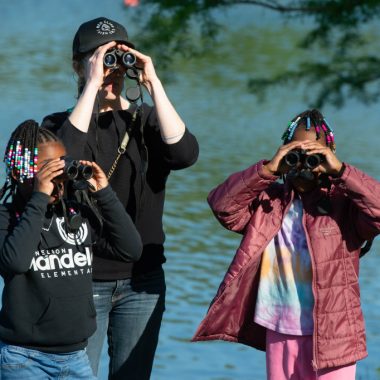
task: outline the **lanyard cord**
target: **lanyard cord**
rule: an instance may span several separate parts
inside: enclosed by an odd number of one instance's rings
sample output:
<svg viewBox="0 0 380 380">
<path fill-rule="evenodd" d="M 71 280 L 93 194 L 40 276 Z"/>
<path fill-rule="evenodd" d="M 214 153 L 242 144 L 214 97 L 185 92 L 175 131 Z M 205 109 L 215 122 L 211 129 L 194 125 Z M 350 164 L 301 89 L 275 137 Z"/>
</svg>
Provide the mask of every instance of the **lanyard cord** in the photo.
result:
<svg viewBox="0 0 380 380">
<path fill-rule="evenodd" d="M 108 173 L 107 178 L 109 180 L 116 168 L 118 162 L 122 154 L 124 154 L 126 150 L 127 145 L 129 141 L 129 136 L 128 131 L 126 131 L 122 141 L 118 149 L 118 153 Z M 132 116 L 132 117 L 131 126 L 132 124 L 132 127 L 136 120 L 138 112 L 138 107 L 137 107 L 134 112 Z"/>
<path fill-rule="evenodd" d="M 131 125 L 131 131 L 133 131 L 133 126 L 135 123 L 138 115 L 140 118 L 140 126 L 141 142 L 141 146 L 139 149 L 142 163 L 141 167 L 142 187 L 141 193 L 143 190 L 146 174 L 148 167 L 148 151 L 145 142 L 144 134 L 143 101 L 143 93 L 138 75 L 136 69 L 133 69 L 136 75 L 129 77 L 136 80 L 139 91 L 139 97 L 136 101 L 140 98 L 141 105 L 136 108 L 132 116 Z M 121 155 L 125 153 L 126 149 L 129 139 L 128 128 L 118 149 L 118 153 L 108 173 L 107 178 L 109 180 L 116 168 Z"/>
</svg>

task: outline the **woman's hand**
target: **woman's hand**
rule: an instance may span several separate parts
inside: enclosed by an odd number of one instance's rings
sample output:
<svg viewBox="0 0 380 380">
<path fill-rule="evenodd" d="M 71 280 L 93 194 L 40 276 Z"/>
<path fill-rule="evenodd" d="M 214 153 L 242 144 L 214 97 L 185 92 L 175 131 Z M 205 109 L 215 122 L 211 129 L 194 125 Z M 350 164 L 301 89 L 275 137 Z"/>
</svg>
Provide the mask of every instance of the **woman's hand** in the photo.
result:
<svg viewBox="0 0 380 380">
<path fill-rule="evenodd" d="M 80 163 L 83 165 L 91 166 L 93 171 L 93 177 L 87 181 L 91 184 L 91 186 L 90 190 L 94 192 L 98 191 L 108 186 L 109 183 L 107 178 L 103 170 L 94 162 L 80 160 Z"/>
<path fill-rule="evenodd" d="M 49 161 L 44 164 L 38 171 L 35 177 L 34 186 L 35 191 L 41 192 L 46 194 L 50 196 L 54 189 L 55 185 L 53 181 L 56 177 L 62 174 L 64 170 L 65 162 L 62 158 L 58 158 Z"/>
<path fill-rule="evenodd" d="M 140 77 L 140 81 L 147 89 L 150 95 L 152 95 L 154 82 L 158 80 L 152 60 L 149 56 L 143 54 L 138 51 L 127 46 L 123 44 L 118 44 L 117 48 L 124 51 L 129 52 L 135 55 L 136 59 L 136 68 L 141 69 Z"/>
<path fill-rule="evenodd" d="M 69 119 L 73 126 L 82 132 L 87 133 L 90 123 L 95 100 L 99 90 L 103 84 L 107 73 L 104 69 L 104 64 L 103 62 L 105 53 L 111 48 L 115 46 L 116 42 L 110 42 L 97 48 L 91 55 L 84 58 L 82 62 L 73 61 L 73 66 L 80 79 L 80 83 L 84 82 L 84 87 L 79 95 L 78 102 L 69 116 Z"/>
<path fill-rule="evenodd" d="M 104 64 L 103 62 L 105 53 L 112 48 L 116 46 L 116 42 L 109 42 L 109 43 L 99 46 L 88 59 L 85 59 L 84 64 L 84 75 L 86 84 L 92 83 L 98 90 L 104 82 L 105 75 Z"/>
</svg>

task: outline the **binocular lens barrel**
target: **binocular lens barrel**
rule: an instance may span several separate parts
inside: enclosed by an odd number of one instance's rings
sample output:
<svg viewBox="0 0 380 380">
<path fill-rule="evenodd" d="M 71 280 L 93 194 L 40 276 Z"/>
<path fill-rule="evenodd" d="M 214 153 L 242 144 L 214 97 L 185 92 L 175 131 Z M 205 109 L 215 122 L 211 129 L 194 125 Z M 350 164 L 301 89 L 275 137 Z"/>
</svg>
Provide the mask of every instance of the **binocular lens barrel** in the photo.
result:
<svg viewBox="0 0 380 380">
<path fill-rule="evenodd" d="M 288 166 L 293 167 L 297 166 L 299 163 L 303 163 L 304 167 L 308 169 L 313 169 L 320 165 L 320 164 L 323 160 L 323 156 L 319 154 L 316 154 L 308 155 L 304 152 L 296 151 L 289 151 L 284 157 L 284 161 Z"/>
<path fill-rule="evenodd" d="M 64 179 L 69 180 L 78 180 L 82 179 L 87 180 L 91 179 L 93 175 L 93 169 L 91 166 L 85 165 L 80 164 L 79 161 L 75 160 L 65 159 L 65 164 L 64 171 L 62 175 Z"/>
<path fill-rule="evenodd" d="M 76 166 L 71 162 L 67 163 L 66 164 L 64 170 L 64 174 L 66 175 L 67 179 L 72 180 L 74 180 L 78 175 L 78 170 L 77 166 Z"/>
<path fill-rule="evenodd" d="M 310 169 L 314 169 L 315 168 L 321 163 L 321 159 L 319 155 L 315 154 L 307 156 L 306 155 L 305 162 L 305 166 Z"/>
<path fill-rule="evenodd" d="M 88 180 L 92 178 L 93 174 L 93 170 L 91 166 L 85 165 L 80 165 L 79 168 L 79 172 L 80 172 L 83 179 Z"/>
<path fill-rule="evenodd" d="M 103 60 L 103 63 L 105 67 L 112 68 L 116 66 L 117 65 L 118 57 L 120 57 L 122 62 L 125 67 L 133 67 L 136 62 L 136 57 L 133 53 L 121 51 L 121 50 L 114 49 L 105 53 Z"/>
<path fill-rule="evenodd" d="M 112 52 L 107 52 L 104 56 L 103 62 L 105 67 L 111 68 L 115 66 L 117 62 L 117 59 L 116 54 L 115 54 Z"/>
<path fill-rule="evenodd" d="M 299 163 L 300 159 L 300 155 L 298 152 L 294 151 L 290 151 L 285 155 L 284 160 L 287 165 L 291 167 L 295 166 Z"/>
<path fill-rule="evenodd" d="M 122 59 L 123 62 L 125 66 L 129 67 L 134 65 L 136 62 L 136 58 L 134 54 L 126 52 L 126 53 L 123 54 Z"/>
</svg>

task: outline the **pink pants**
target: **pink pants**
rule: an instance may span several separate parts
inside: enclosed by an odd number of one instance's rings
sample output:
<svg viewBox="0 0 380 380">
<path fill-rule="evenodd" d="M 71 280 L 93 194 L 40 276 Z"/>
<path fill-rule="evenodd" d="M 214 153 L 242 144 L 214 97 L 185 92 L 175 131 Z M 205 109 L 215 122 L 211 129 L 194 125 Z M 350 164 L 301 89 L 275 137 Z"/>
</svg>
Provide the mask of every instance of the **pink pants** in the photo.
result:
<svg viewBox="0 0 380 380">
<path fill-rule="evenodd" d="M 296 336 L 283 334 L 267 329 L 266 352 L 267 380 L 355 380 L 356 364 L 330 368 L 322 369 L 315 372 L 312 366 L 312 336 Z"/>
</svg>

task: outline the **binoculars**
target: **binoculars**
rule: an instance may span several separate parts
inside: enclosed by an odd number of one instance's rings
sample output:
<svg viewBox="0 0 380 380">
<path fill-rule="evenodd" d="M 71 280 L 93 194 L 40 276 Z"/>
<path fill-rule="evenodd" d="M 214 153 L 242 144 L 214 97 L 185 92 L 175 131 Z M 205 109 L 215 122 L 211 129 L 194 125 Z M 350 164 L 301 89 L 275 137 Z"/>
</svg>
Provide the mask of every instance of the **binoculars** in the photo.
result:
<svg viewBox="0 0 380 380">
<path fill-rule="evenodd" d="M 107 51 L 104 56 L 103 61 L 104 66 L 108 68 L 115 68 L 117 65 L 119 61 L 127 68 L 132 67 L 135 65 L 136 61 L 136 57 L 133 53 L 127 52 L 117 49 L 113 49 L 108 51 Z"/>
<path fill-rule="evenodd" d="M 289 166 L 293 168 L 299 166 L 300 163 L 304 168 L 312 170 L 318 166 L 323 162 L 324 162 L 325 158 L 322 154 L 315 154 L 307 155 L 305 150 L 293 150 L 289 152 L 284 156 L 284 162 Z"/>
<path fill-rule="evenodd" d="M 136 56 L 132 53 L 117 49 L 111 49 L 105 53 L 103 60 L 104 66 L 110 69 L 118 69 L 122 64 L 126 69 L 126 76 L 131 79 L 136 81 L 139 85 L 139 75 L 137 67 L 135 66 L 136 62 Z M 131 87 L 127 88 L 126 93 L 126 97 L 129 101 L 133 103 L 140 99 L 142 100 L 142 92 L 140 86 Z"/>
<path fill-rule="evenodd" d="M 82 165 L 79 161 L 69 158 L 65 157 L 64 159 L 65 163 L 64 170 L 63 168 L 63 173 L 59 177 L 64 179 L 65 180 L 72 180 L 70 181 L 79 180 L 89 180 L 93 175 L 93 170 L 91 166 L 87 165 Z"/>
</svg>

